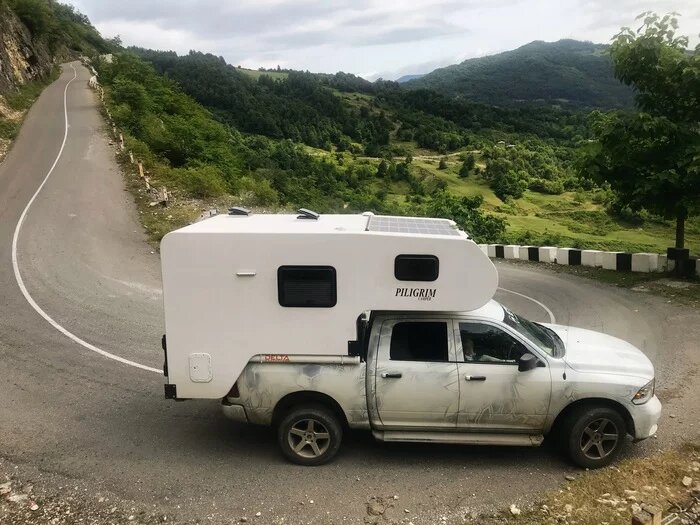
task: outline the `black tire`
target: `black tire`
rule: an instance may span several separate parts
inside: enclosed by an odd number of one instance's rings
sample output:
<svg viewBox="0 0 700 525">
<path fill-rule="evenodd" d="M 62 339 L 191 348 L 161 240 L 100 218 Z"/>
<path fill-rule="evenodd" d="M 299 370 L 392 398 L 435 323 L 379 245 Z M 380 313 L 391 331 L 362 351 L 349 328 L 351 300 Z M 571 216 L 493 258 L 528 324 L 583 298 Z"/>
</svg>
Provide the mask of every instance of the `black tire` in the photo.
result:
<svg viewBox="0 0 700 525">
<path fill-rule="evenodd" d="M 562 437 L 565 441 L 566 451 L 573 463 L 582 468 L 596 469 L 608 465 L 615 460 L 623 446 L 627 432 L 624 419 L 618 411 L 610 407 L 590 405 L 579 408 L 571 413 L 564 422 Z"/>
<path fill-rule="evenodd" d="M 293 407 L 280 422 L 277 433 L 278 443 L 283 454 L 291 462 L 306 466 L 315 466 L 327 463 L 337 454 L 341 444 L 343 429 L 338 416 L 332 411 L 321 405 L 303 405 Z"/>
</svg>

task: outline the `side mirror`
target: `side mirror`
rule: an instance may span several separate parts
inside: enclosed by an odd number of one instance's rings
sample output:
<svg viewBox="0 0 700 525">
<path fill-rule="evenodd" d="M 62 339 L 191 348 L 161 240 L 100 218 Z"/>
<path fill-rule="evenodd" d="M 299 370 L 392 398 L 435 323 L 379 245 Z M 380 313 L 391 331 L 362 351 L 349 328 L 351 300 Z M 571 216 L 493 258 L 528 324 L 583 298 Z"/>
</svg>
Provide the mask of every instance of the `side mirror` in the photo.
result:
<svg viewBox="0 0 700 525">
<path fill-rule="evenodd" d="M 518 362 L 518 368 L 519 372 L 523 372 L 531 370 L 539 366 L 539 361 L 537 357 L 530 353 L 526 353 L 521 356 Z"/>
</svg>

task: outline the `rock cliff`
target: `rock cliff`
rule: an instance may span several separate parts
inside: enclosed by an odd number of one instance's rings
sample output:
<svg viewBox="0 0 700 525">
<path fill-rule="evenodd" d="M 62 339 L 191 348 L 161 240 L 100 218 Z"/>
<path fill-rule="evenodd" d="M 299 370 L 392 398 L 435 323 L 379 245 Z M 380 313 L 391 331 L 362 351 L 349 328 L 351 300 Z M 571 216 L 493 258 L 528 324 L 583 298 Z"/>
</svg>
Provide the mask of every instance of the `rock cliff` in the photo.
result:
<svg viewBox="0 0 700 525">
<path fill-rule="evenodd" d="M 53 64 L 52 59 L 44 44 L 33 42 L 31 34 L 27 28 L 4 3 L 0 0 L 0 94 L 13 90 L 32 80 L 45 76 L 51 71 Z"/>
</svg>

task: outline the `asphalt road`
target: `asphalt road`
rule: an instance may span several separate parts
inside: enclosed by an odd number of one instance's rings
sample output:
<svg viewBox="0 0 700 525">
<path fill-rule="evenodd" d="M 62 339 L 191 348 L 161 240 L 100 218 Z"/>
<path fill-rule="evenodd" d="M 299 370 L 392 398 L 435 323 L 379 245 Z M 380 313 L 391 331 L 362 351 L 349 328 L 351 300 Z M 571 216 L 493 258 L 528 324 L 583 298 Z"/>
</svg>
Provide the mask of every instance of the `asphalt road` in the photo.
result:
<svg viewBox="0 0 700 525">
<path fill-rule="evenodd" d="M 126 191 L 98 110 L 96 96 L 87 88 L 88 71 L 77 63 L 66 66 L 60 78 L 47 88 L 31 110 L 12 149 L 0 169 L 0 456 L 48 485 L 79 487 L 86 499 L 105 494 L 129 507 L 155 509 L 184 520 L 231 523 L 243 515 L 265 524 L 285 517 L 284 523 L 362 521 L 370 497 L 399 495 L 389 518 L 427 524 L 437 516 L 459 515 L 471 509 L 503 506 L 535 497 L 540 491 L 558 486 L 573 468 L 547 448 L 533 449 L 375 443 L 366 433 L 350 433 L 336 462 L 313 470 L 291 465 L 281 460 L 271 431 L 232 423 L 222 418 L 216 401 L 164 401 L 161 375 L 107 358 L 67 337 L 36 312 L 19 288 L 12 261 L 12 241 L 20 217 L 54 163 L 62 145 L 65 128 L 63 98 L 65 89 L 69 125 L 64 148 L 51 174 L 28 210 L 17 237 L 17 268 L 28 293 L 49 318 L 76 337 L 110 354 L 156 369 L 163 364 L 159 339 L 163 332 L 159 258 L 146 243 L 131 196 Z M 629 447 L 626 454 L 639 457 L 698 434 L 698 349 L 700 318 L 698 312 L 669 304 L 665 299 L 614 288 L 573 277 L 499 263 L 498 267 L 503 288 L 534 298 L 552 311 L 557 322 L 595 329 L 627 339 L 645 351 L 656 365 L 660 396 L 667 406 L 657 438 Z M 497 299 L 535 320 L 550 321 L 548 313 L 532 299 L 501 291 Z"/>
</svg>

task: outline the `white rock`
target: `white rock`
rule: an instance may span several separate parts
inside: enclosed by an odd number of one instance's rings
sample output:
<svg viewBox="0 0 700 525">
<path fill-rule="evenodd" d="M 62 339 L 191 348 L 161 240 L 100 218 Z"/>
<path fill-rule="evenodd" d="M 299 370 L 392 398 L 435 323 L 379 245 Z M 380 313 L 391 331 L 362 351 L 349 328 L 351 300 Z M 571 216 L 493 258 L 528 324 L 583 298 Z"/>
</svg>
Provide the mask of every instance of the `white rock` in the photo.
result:
<svg viewBox="0 0 700 525">
<path fill-rule="evenodd" d="M 39 509 L 39 508 L 38 504 L 34 503 L 32 503 L 30 507 L 31 512 L 32 511 L 35 511 Z"/>
<path fill-rule="evenodd" d="M 570 504 L 566 504 L 564 508 L 565 512 L 568 514 L 570 514 L 572 511 L 573 513 L 573 506 Z"/>
<path fill-rule="evenodd" d="M 521 514 L 521 510 L 514 504 L 511 504 L 510 508 L 509 509 L 511 514 L 514 515 L 519 515 Z"/>
<path fill-rule="evenodd" d="M 688 487 L 690 487 L 692 484 L 692 478 L 688 477 L 690 476 L 685 476 L 684 478 L 683 476 L 682 482 L 683 486 Z"/>
<path fill-rule="evenodd" d="M 255 515 L 256 517 L 260 517 L 261 516 L 261 512 L 259 510 Z"/>
<path fill-rule="evenodd" d="M 398 500 L 399 498 L 399 496 L 398 495 L 394 495 L 393 498 L 394 500 Z"/>
</svg>

